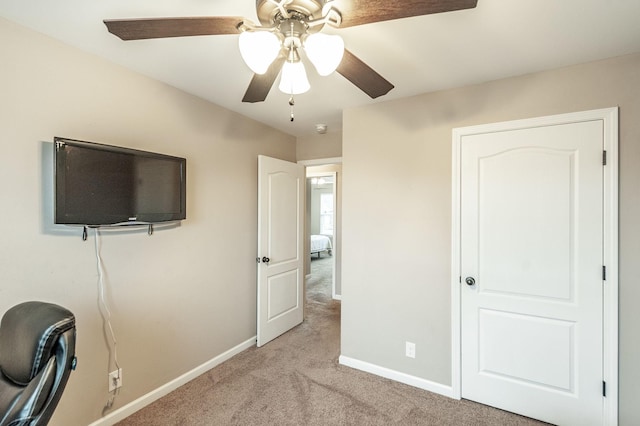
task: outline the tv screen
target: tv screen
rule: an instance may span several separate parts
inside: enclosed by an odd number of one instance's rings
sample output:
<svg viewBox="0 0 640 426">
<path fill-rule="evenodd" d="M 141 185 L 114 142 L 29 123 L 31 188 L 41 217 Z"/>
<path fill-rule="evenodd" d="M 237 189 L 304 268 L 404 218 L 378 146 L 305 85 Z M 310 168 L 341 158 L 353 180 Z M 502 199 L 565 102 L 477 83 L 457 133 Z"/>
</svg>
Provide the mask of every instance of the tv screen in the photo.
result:
<svg viewBox="0 0 640 426">
<path fill-rule="evenodd" d="M 167 155 L 70 139 L 54 137 L 55 184 L 55 224 L 73 224 L 94 226 L 107 225 L 148 224 L 186 219 L 186 159 Z"/>
</svg>

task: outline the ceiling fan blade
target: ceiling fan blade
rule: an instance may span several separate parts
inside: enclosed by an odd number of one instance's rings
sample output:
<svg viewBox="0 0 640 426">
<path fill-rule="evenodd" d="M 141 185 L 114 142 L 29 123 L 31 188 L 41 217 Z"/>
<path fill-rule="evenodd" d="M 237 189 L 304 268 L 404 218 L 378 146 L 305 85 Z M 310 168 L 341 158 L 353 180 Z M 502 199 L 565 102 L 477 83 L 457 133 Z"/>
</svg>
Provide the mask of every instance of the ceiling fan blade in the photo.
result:
<svg viewBox="0 0 640 426">
<path fill-rule="evenodd" d="M 331 4 L 341 12 L 342 18 L 340 28 L 344 28 L 371 23 L 397 19 L 466 9 L 475 8 L 478 0 L 408 0 L 400 1 L 378 0 L 334 0 Z"/>
<path fill-rule="evenodd" d="M 179 18 L 153 18 L 131 19 L 112 19 L 103 21 L 107 27 L 109 32 L 124 40 L 133 40 L 190 36 L 235 34 L 239 33 L 237 26 L 245 19 L 241 17 L 181 17 Z"/>
<path fill-rule="evenodd" d="M 254 74 L 252 79 L 242 100 L 242 102 L 246 102 L 250 103 L 261 102 L 265 100 L 273 85 L 286 59 L 285 55 L 281 55 L 274 60 L 265 74 Z"/>
<path fill-rule="evenodd" d="M 338 72 L 372 98 L 376 98 L 386 94 L 395 86 L 388 81 L 365 63 L 345 48 L 343 58 L 337 69 Z"/>
</svg>

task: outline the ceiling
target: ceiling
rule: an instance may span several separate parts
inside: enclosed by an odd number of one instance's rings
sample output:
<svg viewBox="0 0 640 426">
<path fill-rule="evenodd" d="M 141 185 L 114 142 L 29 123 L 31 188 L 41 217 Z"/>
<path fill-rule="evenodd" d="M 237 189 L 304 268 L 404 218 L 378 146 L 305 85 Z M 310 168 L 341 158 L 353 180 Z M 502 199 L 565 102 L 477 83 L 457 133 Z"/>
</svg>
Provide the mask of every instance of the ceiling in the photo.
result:
<svg viewBox="0 0 640 426">
<path fill-rule="evenodd" d="M 318 76 L 310 63 L 306 66 L 312 90 L 296 97 L 295 121 L 291 122 L 287 95 L 280 93 L 275 84 L 265 102 L 250 104 L 240 102 L 253 75 L 242 61 L 237 47 L 238 35 L 208 36 L 132 41 L 125 42 L 108 33 L 102 19 L 183 16 L 243 16 L 257 23 L 254 0 L 120 0 L 98 1 L 76 0 L 0 0 L 0 16 L 122 65 L 295 136 L 315 134 L 317 123 L 328 124 L 328 132 L 341 131 L 343 109 L 456 87 L 611 57 L 640 51 L 640 0 L 478 0 L 478 6 L 473 9 L 364 25 L 340 30 L 325 27 L 325 32 L 341 34 L 347 48 L 396 86 L 391 92 L 374 101 L 336 72 L 326 78 Z"/>
</svg>

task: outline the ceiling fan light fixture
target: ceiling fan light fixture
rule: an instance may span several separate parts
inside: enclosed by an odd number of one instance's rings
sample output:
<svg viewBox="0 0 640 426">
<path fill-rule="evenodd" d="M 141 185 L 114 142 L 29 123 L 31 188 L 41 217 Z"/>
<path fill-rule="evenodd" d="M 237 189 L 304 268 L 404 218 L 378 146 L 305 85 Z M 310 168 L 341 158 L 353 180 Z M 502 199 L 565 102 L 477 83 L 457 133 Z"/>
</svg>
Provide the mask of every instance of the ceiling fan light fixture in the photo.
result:
<svg viewBox="0 0 640 426">
<path fill-rule="evenodd" d="M 295 95 L 307 92 L 310 88 L 310 84 L 308 80 L 304 66 L 302 62 L 293 62 L 287 61 L 283 65 L 279 87 L 279 90 L 286 94 Z"/>
<path fill-rule="evenodd" d="M 239 41 L 239 49 L 242 57 L 247 66 L 255 73 L 260 75 L 265 74 L 271 64 L 277 57 L 281 49 L 281 45 L 280 41 L 276 35 L 269 31 L 245 31 L 240 34 Z"/>
<path fill-rule="evenodd" d="M 319 75 L 326 76 L 334 72 L 337 68 L 342 60 L 344 52 L 344 41 L 339 35 L 331 35 L 320 33 L 316 33 L 308 36 L 305 41 L 304 45 L 307 56 L 316 69 Z"/>
</svg>

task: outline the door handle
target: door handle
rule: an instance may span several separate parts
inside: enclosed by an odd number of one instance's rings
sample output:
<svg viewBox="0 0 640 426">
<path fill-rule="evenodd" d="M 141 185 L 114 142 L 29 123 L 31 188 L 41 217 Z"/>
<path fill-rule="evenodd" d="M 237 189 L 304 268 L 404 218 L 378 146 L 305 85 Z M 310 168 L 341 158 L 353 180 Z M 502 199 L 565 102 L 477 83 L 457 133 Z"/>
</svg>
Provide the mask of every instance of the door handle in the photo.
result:
<svg viewBox="0 0 640 426">
<path fill-rule="evenodd" d="M 263 263 L 267 263 L 267 265 L 270 261 L 270 258 L 266 257 L 263 257 L 262 260 Z"/>
<path fill-rule="evenodd" d="M 468 277 L 465 279 L 465 283 L 469 286 L 471 286 L 475 285 L 475 279 L 472 277 Z"/>
</svg>

